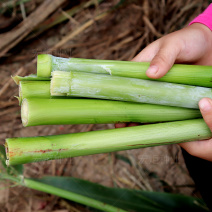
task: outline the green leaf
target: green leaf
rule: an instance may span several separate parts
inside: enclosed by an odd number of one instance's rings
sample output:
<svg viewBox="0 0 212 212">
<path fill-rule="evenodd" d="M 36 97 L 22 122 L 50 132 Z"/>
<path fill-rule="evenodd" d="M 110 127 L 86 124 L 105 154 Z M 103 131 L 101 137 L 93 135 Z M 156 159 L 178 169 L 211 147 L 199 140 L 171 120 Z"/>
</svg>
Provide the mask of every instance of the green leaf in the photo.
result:
<svg viewBox="0 0 212 212">
<path fill-rule="evenodd" d="M 6 161 L 6 156 L 5 149 L 3 145 L 0 145 L 0 160 L 2 164 L 5 169 L 7 168 L 5 161 Z"/>
<path fill-rule="evenodd" d="M 117 153 L 115 155 L 116 159 L 122 160 L 123 161 L 127 163 L 131 166 L 132 166 L 132 164 L 128 157 L 125 156 Z"/>
<path fill-rule="evenodd" d="M 170 209 L 165 211 L 175 211 L 177 212 L 181 210 L 186 211 L 193 211 L 191 212 L 198 211 L 209 211 L 209 210 L 206 205 L 202 199 L 192 197 L 179 194 L 175 194 L 158 192 L 136 191 L 139 193 L 137 194 L 141 194 L 147 198 L 149 198 L 155 201 L 159 204 L 163 205 L 164 208 Z"/>
<path fill-rule="evenodd" d="M 15 170 L 15 174 L 13 171 L 14 174 L 19 175 L 23 175 L 23 171 L 24 171 L 23 165 L 14 165 L 16 166 L 12 166 L 13 170 Z"/>
<path fill-rule="evenodd" d="M 184 210 L 195 212 L 204 211 L 208 211 L 202 200 L 195 198 L 178 194 L 172 194 L 157 192 L 151 192 L 128 189 L 112 188 L 107 187 L 87 181 L 75 178 L 69 177 L 49 177 L 51 176 L 40 179 L 33 179 L 33 180 L 62 189 L 66 191 L 73 192 L 90 198 L 95 199 L 125 210 L 138 212 L 142 211 L 147 212 L 175 211 Z"/>
</svg>

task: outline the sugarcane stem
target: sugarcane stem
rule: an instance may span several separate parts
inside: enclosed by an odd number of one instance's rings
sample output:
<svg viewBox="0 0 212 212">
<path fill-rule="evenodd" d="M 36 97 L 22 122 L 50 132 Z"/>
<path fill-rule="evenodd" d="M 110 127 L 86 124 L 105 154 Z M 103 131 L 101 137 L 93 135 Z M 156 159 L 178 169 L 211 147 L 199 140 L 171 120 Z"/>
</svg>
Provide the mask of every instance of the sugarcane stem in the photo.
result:
<svg viewBox="0 0 212 212">
<path fill-rule="evenodd" d="M 27 99 L 25 99 L 22 101 L 21 112 L 21 119 L 24 127 L 25 126 L 28 124 L 28 118 L 29 112 L 28 103 Z"/>
</svg>

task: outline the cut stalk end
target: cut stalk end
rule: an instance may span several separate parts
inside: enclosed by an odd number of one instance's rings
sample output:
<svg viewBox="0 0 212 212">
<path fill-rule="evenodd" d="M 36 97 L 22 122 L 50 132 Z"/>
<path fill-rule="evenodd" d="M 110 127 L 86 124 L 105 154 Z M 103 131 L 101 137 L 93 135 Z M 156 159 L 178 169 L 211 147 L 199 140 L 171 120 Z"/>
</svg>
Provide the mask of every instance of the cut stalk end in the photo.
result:
<svg viewBox="0 0 212 212">
<path fill-rule="evenodd" d="M 66 96 L 69 91 L 71 74 L 70 72 L 59 71 L 55 71 L 53 72 L 52 73 L 52 77 L 51 84 L 50 88 L 51 96 Z"/>
<path fill-rule="evenodd" d="M 27 99 L 24 99 L 21 106 L 21 118 L 23 126 L 26 127 L 28 123 L 29 110 L 28 103 Z"/>
<path fill-rule="evenodd" d="M 9 165 L 9 150 L 7 142 L 7 138 L 6 141 L 4 145 L 5 146 L 6 158 L 6 162 L 5 162 L 8 167 Z"/>
<path fill-rule="evenodd" d="M 37 56 L 37 76 L 40 77 L 49 77 L 51 76 L 52 64 L 52 55 L 44 54 L 42 54 Z"/>
</svg>

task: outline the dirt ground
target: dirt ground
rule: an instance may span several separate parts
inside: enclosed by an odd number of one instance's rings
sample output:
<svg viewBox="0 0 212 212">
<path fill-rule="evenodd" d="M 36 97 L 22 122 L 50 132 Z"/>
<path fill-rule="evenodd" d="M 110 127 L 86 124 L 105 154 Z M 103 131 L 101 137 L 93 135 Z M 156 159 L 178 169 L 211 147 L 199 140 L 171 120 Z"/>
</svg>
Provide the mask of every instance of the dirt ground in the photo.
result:
<svg viewBox="0 0 212 212">
<path fill-rule="evenodd" d="M 196 16 L 208 6 L 209 0 L 140 0 L 124 1 L 112 0 L 110 1 L 72 1 L 65 1 L 46 17 L 36 26 L 30 29 L 26 36 L 19 40 L 20 36 L 15 37 L 16 42 L 12 41 L 7 46 L 0 50 L 0 77 L 0 144 L 4 144 L 5 138 L 61 134 L 114 128 L 113 124 L 91 125 L 70 125 L 29 127 L 25 128 L 21 125 L 20 110 L 17 99 L 13 97 L 18 95 L 18 87 L 11 79 L 11 75 L 18 74 L 22 76 L 32 73 L 36 73 L 36 66 L 35 59 L 37 54 L 44 53 L 50 53 L 56 56 L 120 60 L 130 60 L 141 50 L 150 43 L 164 35 L 184 27 Z M 41 177 L 45 175 L 64 176 L 73 176 L 99 183 L 107 186 L 111 186 L 178 193 L 195 196 L 200 196 L 193 182 L 188 173 L 183 160 L 180 148 L 176 145 L 163 146 L 125 151 L 120 152 L 79 157 L 61 160 L 28 164 L 24 165 L 26 177 Z M 0 193 L 0 203 L 1 211 L 13 212 L 20 211 L 92 211 L 78 204 L 70 202 L 54 196 L 20 187 L 11 187 L 8 183 L 0 183 Z M 24 18 L 36 11 L 39 6 L 45 2 L 40 0 L 25 1 L 22 6 L 13 1 L 6 1 L 0 4 L 0 45 L 7 40 L 1 36 L 7 33 L 15 33 L 14 29 L 17 25 L 22 23 Z M 51 24 L 59 14 L 67 19 L 59 24 L 41 33 L 40 30 Z M 71 16 L 67 11 L 75 6 L 80 9 Z M 123 160 L 121 155 L 128 159 L 130 163 Z M 84 3 L 91 2 L 90 6 Z"/>
</svg>

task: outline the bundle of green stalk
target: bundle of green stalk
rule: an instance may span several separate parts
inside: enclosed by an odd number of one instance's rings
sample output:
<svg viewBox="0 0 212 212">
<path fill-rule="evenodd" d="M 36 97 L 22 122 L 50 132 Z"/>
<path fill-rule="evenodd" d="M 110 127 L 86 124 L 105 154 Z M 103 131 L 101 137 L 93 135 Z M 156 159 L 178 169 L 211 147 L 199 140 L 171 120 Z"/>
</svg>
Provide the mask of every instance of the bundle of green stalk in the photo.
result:
<svg viewBox="0 0 212 212">
<path fill-rule="evenodd" d="M 125 128 L 50 136 L 18 138 L 12 138 L 6 139 L 7 164 L 11 165 L 78 156 L 109 152 L 176 143 L 198 140 L 208 139 L 212 136 L 211 132 L 203 120 L 200 112 L 198 108 L 198 102 L 201 98 L 206 97 L 212 98 L 211 82 L 212 70 L 211 66 L 178 65 L 174 65 L 168 74 L 159 81 L 152 81 L 146 77 L 145 72 L 149 65 L 148 63 L 142 63 L 122 61 L 115 61 L 93 60 L 72 58 L 70 59 L 56 57 L 49 55 L 38 55 L 37 76 L 33 76 L 21 77 L 17 76 L 13 78 L 19 85 L 19 101 L 21 105 L 21 112 L 22 122 L 24 126 L 28 126 L 60 124 L 94 124 L 128 122 L 150 123 L 151 124 Z"/>
</svg>

